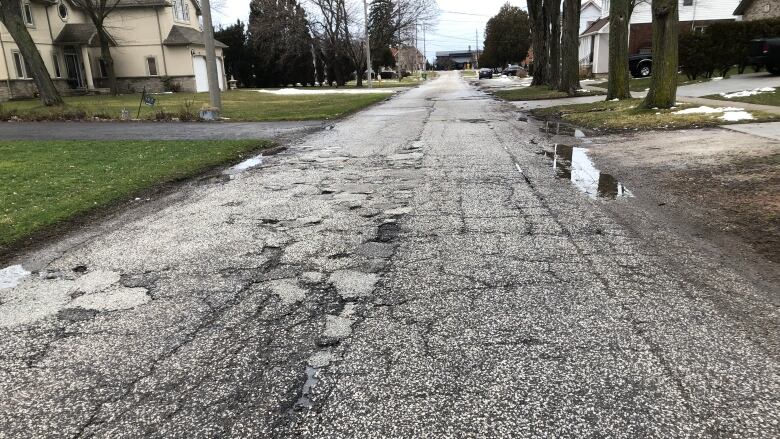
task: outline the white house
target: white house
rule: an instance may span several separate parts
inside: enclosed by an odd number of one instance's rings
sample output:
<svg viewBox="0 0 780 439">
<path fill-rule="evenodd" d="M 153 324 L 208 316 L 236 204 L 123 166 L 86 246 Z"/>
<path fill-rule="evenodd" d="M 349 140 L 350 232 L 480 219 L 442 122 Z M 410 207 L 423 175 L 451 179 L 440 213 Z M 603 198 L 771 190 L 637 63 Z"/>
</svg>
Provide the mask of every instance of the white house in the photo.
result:
<svg viewBox="0 0 780 439">
<path fill-rule="evenodd" d="M 609 33 L 609 8 L 610 0 L 602 0 L 602 10 L 601 17 L 585 29 L 580 35 L 580 45 L 579 56 L 581 65 L 595 75 L 604 75 L 608 73 Z M 738 18 L 732 14 L 741 0 L 679 0 L 679 21 L 682 32 L 689 31 L 701 31 L 712 23 L 722 21 L 732 21 Z M 652 18 L 649 0 L 638 0 L 630 20 L 629 39 L 629 54 L 649 53 L 652 48 Z"/>
<path fill-rule="evenodd" d="M 600 0 L 586 0 L 581 4 L 580 19 L 580 24 L 579 33 L 581 34 L 594 22 L 602 17 L 602 12 Z"/>
<path fill-rule="evenodd" d="M 117 0 L 115 9 L 105 22 L 113 40 L 110 49 L 114 63 L 118 86 L 121 92 L 148 91 L 163 91 L 166 81 L 174 81 L 184 91 L 207 91 L 205 47 L 199 17 L 201 10 L 197 0 Z M 105 87 L 106 71 L 96 39 L 96 29 L 85 13 L 69 0 L 17 0 L 22 2 L 22 11 L 30 34 L 36 44 L 54 84 L 63 94 L 84 93 Z M 6 28 L 0 25 L 0 101 L 10 99 L 32 97 L 37 91 L 21 53 Z M 216 53 L 220 87 L 225 89 L 225 82 L 222 55 L 224 44 L 217 42 Z"/>
</svg>

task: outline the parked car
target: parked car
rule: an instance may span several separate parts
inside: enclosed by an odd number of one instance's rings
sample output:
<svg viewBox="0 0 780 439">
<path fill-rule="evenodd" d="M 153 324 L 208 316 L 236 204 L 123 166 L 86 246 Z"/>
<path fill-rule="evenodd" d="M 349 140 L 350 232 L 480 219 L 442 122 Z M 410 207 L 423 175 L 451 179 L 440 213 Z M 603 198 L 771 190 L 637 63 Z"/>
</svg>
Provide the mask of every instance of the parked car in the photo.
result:
<svg viewBox="0 0 780 439">
<path fill-rule="evenodd" d="M 492 69 L 488 68 L 481 68 L 478 75 L 479 79 L 488 78 L 488 79 L 492 79 L 493 77 L 493 73 Z"/>
<path fill-rule="evenodd" d="M 652 72 L 652 54 L 638 54 L 629 56 L 629 70 L 632 76 L 636 78 L 641 78 L 650 76 Z"/>
<path fill-rule="evenodd" d="M 507 68 L 502 71 L 502 75 L 503 74 L 507 76 L 525 76 L 525 70 L 521 67 L 518 65 L 509 65 Z"/>
<path fill-rule="evenodd" d="M 749 63 L 758 67 L 765 67 L 768 72 L 775 75 L 780 74 L 780 37 L 776 38 L 758 39 L 751 40 L 749 51 Z"/>
</svg>

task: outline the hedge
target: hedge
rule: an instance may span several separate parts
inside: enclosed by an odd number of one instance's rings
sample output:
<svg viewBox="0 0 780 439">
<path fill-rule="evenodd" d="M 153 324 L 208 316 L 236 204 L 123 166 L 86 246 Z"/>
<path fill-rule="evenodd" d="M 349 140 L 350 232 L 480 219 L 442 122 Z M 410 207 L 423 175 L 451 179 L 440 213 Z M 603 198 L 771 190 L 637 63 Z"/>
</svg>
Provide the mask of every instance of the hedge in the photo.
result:
<svg viewBox="0 0 780 439">
<path fill-rule="evenodd" d="M 679 45 L 679 56 L 681 68 L 689 79 L 695 79 L 700 76 L 712 77 L 716 71 L 723 77 L 732 66 L 738 65 L 740 75 L 749 64 L 748 60 L 750 41 L 757 38 L 780 37 L 780 18 L 769 19 L 752 21 L 734 21 L 714 23 L 707 27 L 703 33 L 685 33 L 680 36 Z"/>
</svg>

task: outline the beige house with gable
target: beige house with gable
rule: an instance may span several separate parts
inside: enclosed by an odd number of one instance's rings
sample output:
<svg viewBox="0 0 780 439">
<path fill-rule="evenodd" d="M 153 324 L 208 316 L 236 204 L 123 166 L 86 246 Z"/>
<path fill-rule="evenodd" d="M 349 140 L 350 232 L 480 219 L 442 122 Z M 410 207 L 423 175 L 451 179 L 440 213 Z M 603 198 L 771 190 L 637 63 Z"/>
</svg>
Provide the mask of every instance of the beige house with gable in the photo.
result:
<svg viewBox="0 0 780 439">
<path fill-rule="evenodd" d="M 117 7 L 106 20 L 106 26 L 113 39 L 111 50 L 120 93 L 140 92 L 145 86 L 147 91 L 156 92 L 165 91 L 164 79 L 170 83 L 178 83 L 182 91 L 208 91 L 205 51 L 199 18 L 200 8 L 196 0 L 119 0 Z M 84 13 L 67 0 L 21 0 L 24 19 L 50 74 L 56 85 L 65 94 L 87 93 L 106 87 L 106 74 L 96 36 L 96 30 Z M 0 27 L 0 100 L 33 97 L 36 89 L 24 61 L 13 40 L 4 26 Z M 216 54 L 220 86 L 223 90 L 226 84 L 222 51 L 225 45 L 217 41 Z"/>
</svg>

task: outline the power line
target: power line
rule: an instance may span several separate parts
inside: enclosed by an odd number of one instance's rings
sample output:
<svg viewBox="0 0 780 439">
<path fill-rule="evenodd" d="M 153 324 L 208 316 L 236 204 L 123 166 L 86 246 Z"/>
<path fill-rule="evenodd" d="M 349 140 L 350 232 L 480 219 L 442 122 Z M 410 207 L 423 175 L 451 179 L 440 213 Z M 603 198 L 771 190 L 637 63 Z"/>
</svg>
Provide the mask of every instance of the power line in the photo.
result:
<svg viewBox="0 0 780 439">
<path fill-rule="evenodd" d="M 472 16 L 486 17 L 490 17 L 492 16 L 482 14 L 478 14 L 463 12 L 456 11 L 440 10 L 440 12 L 447 14 L 465 15 Z"/>
</svg>

